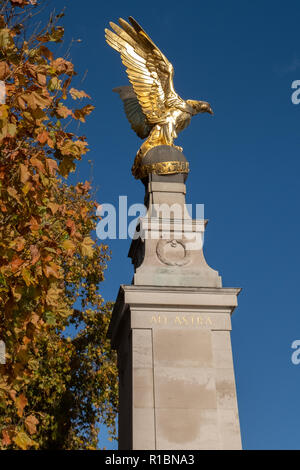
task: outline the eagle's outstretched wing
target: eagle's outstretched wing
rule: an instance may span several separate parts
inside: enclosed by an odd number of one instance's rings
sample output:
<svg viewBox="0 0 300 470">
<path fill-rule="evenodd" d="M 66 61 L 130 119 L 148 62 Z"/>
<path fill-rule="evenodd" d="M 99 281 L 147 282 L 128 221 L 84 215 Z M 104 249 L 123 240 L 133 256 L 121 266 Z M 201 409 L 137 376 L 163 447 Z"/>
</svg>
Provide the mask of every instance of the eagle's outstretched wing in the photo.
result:
<svg viewBox="0 0 300 470">
<path fill-rule="evenodd" d="M 122 61 L 126 68 L 127 73 L 136 95 L 149 124 L 154 124 L 161 121 L 164 117 L 166 113 L 166 101 L 177 97 L 173 87 L 173 67 L 147 34 L 133 18 L 129 17 L 131 25 L 122 19 L 119 19 L 120 26 L 111 22 L 110 25 L 115 32 L 105 29 L 107 43 L 120 53 Z"/>
<path fill-rule="evenodd" d="M 123 102 L 125 112 L 128 119 L 130 123 L 132 128 L 140 138 L 144 139 L 148 136 L 153 126 L 147 120 L 132 86 L 123 86 L 113 89 L 113 91 L 118 93 Z"/>
</svg>

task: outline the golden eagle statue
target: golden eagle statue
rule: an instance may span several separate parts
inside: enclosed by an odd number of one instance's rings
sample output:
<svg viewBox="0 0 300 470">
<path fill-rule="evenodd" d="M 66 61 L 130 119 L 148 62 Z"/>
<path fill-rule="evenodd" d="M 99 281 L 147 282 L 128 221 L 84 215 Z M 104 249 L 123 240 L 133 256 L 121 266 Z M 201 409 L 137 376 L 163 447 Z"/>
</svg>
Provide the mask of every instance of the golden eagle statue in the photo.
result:
<svg viewBox="0 0 300 470">
<path fill-rule="evenodd" d="M 186 128 L 189 124 L 193 115 L 206 112 L 213 114 L 210 104 L 204 101 L 188 100 L 183 100 L 175 91 L 173 83 L 174 70 L 172 65 L 134 18 L 129 17 L 130 24 L 120 18 L 119 22 L 120 26 L 110 22 L 111 30 L 105 29 L 107 43 L 120 53 L 122 61 L 126 68 L 127 75 L 132 86 L 123 86 L 112 90 L 118 92 L 124 104 L 125 111 L 132 128 L 141 139 L 147 138 L 138 151 L 131 171 L 136 178 L 141 178 L 141 161 L 148 151 L 155 146 L 166 145 L 173 146 L 182 152 L 181 147 L 176 147 L 173 142 L 179 132 Z"/>
</svg>

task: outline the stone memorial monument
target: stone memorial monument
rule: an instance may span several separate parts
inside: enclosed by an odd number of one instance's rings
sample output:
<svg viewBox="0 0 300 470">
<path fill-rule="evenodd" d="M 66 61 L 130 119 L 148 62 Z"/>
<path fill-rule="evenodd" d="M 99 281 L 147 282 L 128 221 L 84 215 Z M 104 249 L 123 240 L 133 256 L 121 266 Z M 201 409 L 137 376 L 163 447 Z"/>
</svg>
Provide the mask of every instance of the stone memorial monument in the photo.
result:
<svg viewBox="0 0 300 470">
<path fill-rule="evenodd" d="M 182 100 L 173 89 L 173 67 L 137 22 L 130 17 L 130 24 L 120 18 L 120 26 L 110 23 L 114 32 L 106 30 L 106 41 L 120 53 L 132 86 L 117 88 L 132 127 L 140 137 L 147 138 L 138 151 L 132 170 L 134 176 L 145 184 L 145 203 L 148 213 L 141 218 L 129 252 L 134 268 L 132 285 L 121 285 L 113 312 L 108 334 L 118 355 L 119 381 L 119 449 L 163 449 L 167 450 L 204 449 L 241 449 L 241 442 L 230 335 L 231 327 L 231 315 L 237 305 L 237 297 L 241 289 L 222 287 L 222 279 L 217 271 L 208 266 L 203 255 L 203 238 L 207 221 L 202 218 L 195 220 L 191 218 L 185 204 L 186 182 L 189 166 L 181 148 L 174 145 L 173 141 L 177 134 L 188 125 L 193 115 L 206 112 L 213 114 L 210 105 L 204 101 Z"/>
</svg>

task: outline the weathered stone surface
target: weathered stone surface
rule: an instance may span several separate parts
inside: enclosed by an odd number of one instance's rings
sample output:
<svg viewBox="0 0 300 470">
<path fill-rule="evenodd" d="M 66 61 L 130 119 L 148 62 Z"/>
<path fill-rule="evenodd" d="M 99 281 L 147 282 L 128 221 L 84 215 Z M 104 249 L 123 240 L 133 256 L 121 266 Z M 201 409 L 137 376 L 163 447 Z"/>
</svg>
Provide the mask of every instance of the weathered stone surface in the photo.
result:
<svg viewBox="0 0 300 470">
<path fill-rule="evenodd" d="M 154 408 L 153 391 L 153 368 L 133 368 L 133 387 L 134 391 L 133 402 L 133 406 L 136 408 Z"/>
<path fill-rule="evenodd" d="M 156 329 L 153 332 L 153 344 L 154 362 L 155 370 L 157 367 L 194 368 L 209 368 L 213 367 L 213 359 L 211 343 L 211 330 L 206 330 L 190 329 L 186 330 L 181 328 L 175 331 L 167 329 Z"/>
<path fill-rule="evenodd" d="M 131 447 L 119 447 L 136 449 L 239 449 L 241 445 L 230 335 L 231 324 L 230 316 L 237 304 L 237 295 L 240 289 L 218 288 L 190 288 L 170 287 L 122 286 L 114 310 L 109 333 L 118 352 L 120 366 L 120 392 L 123 396 L 122 428 L 119 433 L 127 433 L 127 437 L 121 437 L 121 443 L 128 442 L 128 429 L 132 435 Z M 132 394 L 127 392 L 132 385 Z"/>
<path fill-rule="evenodd" d="M 166 408 L 156 410 L 156 433 L 157 449 L 167 449 L 180 450 L 184 449 L 197 450 L 218 450 L 222 447 L 219 437 L 218 410 L 214 409 L 199 410 L 191 409 L 175 409 Z"/>
<path fill-rule="evenodd" d="M 212 369 L 194 368 L 176 368 L 175 363 L 173 367 L 160 367 L 155 364 L 154 373 L 155 402 L 156 408 L 200 409 L 217 409 L 217 399 L 214 372 Z"/>
<path fill-rule="evenodd" d="M 140 329 L 136 328 L 132 330 L 132 340 L 133 368 L 149 368 L 152 370 L 153 365 L 152 352 L 152 334 L 151 329 Z"/>
</svg>

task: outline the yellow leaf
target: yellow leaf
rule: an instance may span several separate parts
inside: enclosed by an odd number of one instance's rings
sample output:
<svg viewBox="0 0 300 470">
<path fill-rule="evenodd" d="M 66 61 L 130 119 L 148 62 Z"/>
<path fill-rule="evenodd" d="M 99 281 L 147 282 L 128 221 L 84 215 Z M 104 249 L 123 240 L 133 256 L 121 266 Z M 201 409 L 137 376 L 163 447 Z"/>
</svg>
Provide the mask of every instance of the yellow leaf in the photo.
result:
<svg viewBox="0 0 300 470">
<path fill-rule="evenodd" d="M 28 182 L 25 183 L 22 189 L 22 191 L 24 194 L 25 195 L 27 194 L 32 187 L 32 183 L 28 181 Z"/>
<path fill-rule="evenodd" d="M 81 245 L 81 247 L 82 255 L 90 258 L 92 257 L 94 252 L 93 248 L 94 242 L 90 237 L 85 237 Z"/>
<path fill-rule="evenodd" d="M 15 137 L 17 130 L 17 129 L 16 125 L 12 123 L 8 123 L 7 127 L 8 131 L 7 134 L 12 137 Z"/>
<path fill-rule="evenodd" d="M 37 447 L 37 443 L 30 438 L 25 432 L 21 431 L 13 438 L 13 440 L 17 445 L 17 446 L 23 450 L 27 450 L 28 448 L 33 446 Z"/>
<path fill-rule="evenodd" d="M 11 33 L 10 29 L 6 28 L 2 28 L 0 34 L 0 47 L 2 50 L 6 49 L 13 44 L 13 39 L 12 41 Z"/>
<path fill-rule="evenodd" d="M 72 253 L 74 252 L 76 247 L 74 243 L 69 239 L 66 239 L 62 244 L 62 246 L 67 252 Z"/>
<path fill-rule="evenodd" d="M 7 118 L 8 116 L 8 106 L 4 104 L 3 104 L 1 105 L 0 106 L 0 119 L 2 119 L 2 120 Z"/>
<path fill-rule="evenodd" d="M 24 267 L 22 270 L 22 276 L 25 282 L 27 287 L 34 283 L 32 278 L 31 275 L 30 271 L 26 268 Z"/>
<path fill-rule="evenodd" d="M 53 92 L 53 91 L 57 90 L 61 90 L 61 86 L 62 82 L 57 77 L 53 77 L 49 82 L 48 85 L 48 89 Z"/>
<path fill-rule="evenodd" d="M 69 239 L 67 239 L 63 241 L 62 246 L 67 250 L 73 250 L 75 247 L 74 243 Z"/>
<path fill-rule="evenodd" d="M 49 306 L 55 306 L 59 305 L 59 302 L 62 295 L 62 290 L 58 288 L 55 285 L 48 290 L 46 297 L 46 301 Z"/>
</svg>

